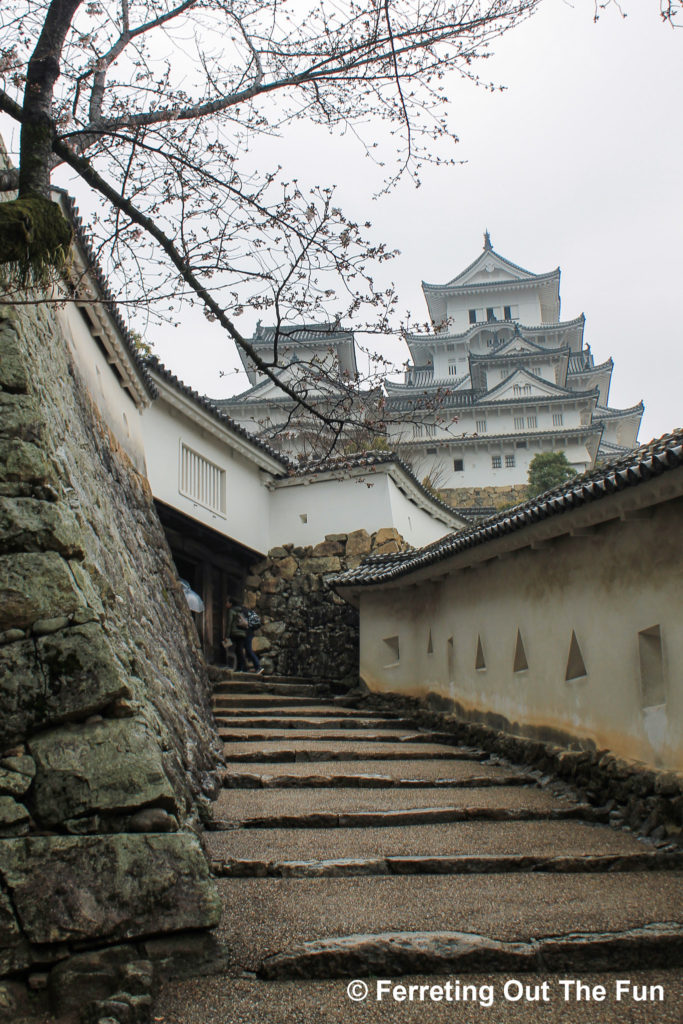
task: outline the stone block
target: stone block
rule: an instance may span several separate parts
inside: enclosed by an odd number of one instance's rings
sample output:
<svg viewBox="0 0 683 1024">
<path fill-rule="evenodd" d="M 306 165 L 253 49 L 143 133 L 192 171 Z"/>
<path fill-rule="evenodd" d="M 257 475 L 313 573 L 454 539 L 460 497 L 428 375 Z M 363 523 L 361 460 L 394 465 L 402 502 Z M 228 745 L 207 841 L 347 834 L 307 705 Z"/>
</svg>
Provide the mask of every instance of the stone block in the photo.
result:
<svg viewBox="0 0 683 1024">
<path fill-rule="evenodd" d="M 354 558 L 369 554 L 372 548 L 371 538 L 366 530 L 362 529 L 351 532 L 348 536 L 346 544 L 346 553 L 347 557 Z"/>
<path fill-rule="evenodd" d="M 28 967 L 33 962 L 29 947 L 21 932 L 9 899 L 5 893 L 0 890 L 0 973 L 4 975 L 10 972 Z"/>
<path fill-rule="evenodd" d="M 267 594 L 274 594 L 279 590 L 281 583 L 280 579 L 270 578 L 265 578 L 261 584 L 261 592 Z"/>
<path fill-rule="evenodd" d="M 23 553 L 0 556 L 0 630 L 29 627 L 34 621 L 72 613 L 85 602 L 76 585 L 68 564 L 57 552 Z"/>
<path fill-rule="evenodd" d="M 37 642 L 26 640 L 0 647 L 0 748 L 23 739 L 36 728 L 84 717 L 100 711 L 117 698 L 131 696 L 127 681 L 120 665 L 111 652 L 108 641 L 98 624 L 91 623 L 40 638 Z"/>
<path fill-rule="evenodd" d="M 24 835 L 28 830 L 30 820 L 28 812 L 24 804 L 18 803 L 12 796 L 4 795 L 0 797 L 0 837 Z"/>
<path fill-rule="evenodd" d="M 30 378 L 26 362 L 21 351 L 15 329 L 9 321 L 3 319 L 0 323 L 0 384 L 6 391 L 18 393 L 27 392 L 30 385 Z"/>
<path fill-rule="evenodd" d="M 68 819 L 97 812 L 124 811 L 154 805 L 176 814 L 178 808 L 174 792 L 165 774 L 159 744 L 143 720 L 132 718 L 106 720 L 87 725 L 69 725 L 41 732 L 30 739 L 29 749 L 36 762 L 36 773 L 31 796 L 31 805 L 35 818 L 45 825 L 55 825 Z"/>
<path fill-rule="evenodd" d="M 220 901 L 208 871 L 208 865 L 197 838 L 184 833 L 162 835 L 60 836 L 35 836 L 7 840 L 0 844 L 0 870 L 23 932 L 30 942 L 39 944 L 66 941 L 114 941 L 191 928 L 214 927 L 219 921 L 221 910 Z"/>
<path fill-rule="evenodd" d="M 396 553 L 400 550 L 400 546 L 398 542 L 394 540 L 389 540 L 378 545 L 375 549 L 375 553 L 380 554 L 385 554 Z"/>
<path fill-rule="evenodd" d="M 296 559 L 290 556 L 286 557 L 278 562 L 277 566 L 280 576 L 285 579 L 292 579 L 295 575 L 298 569 L 298 563 Z"/>
<path fill-rule="evenodd" d="M 83 557 L 83 550 L 78 538 L 77 524 L 72 512 L 62 504 L 40 501 L 34 498 L 14 498 L 0 497 L 0 553 L 5 554 L 12 551 L 34 552 L 52 550 L 68 557 Z"/>
<path fill-rule="evenodd" d="M 262 636 L 257 636 L 253 638 L 252 647 L 256 654 L 261 654 L 265 652 L 270 651 L 272 646 L 269 640 Z"/>
<path fill-rule="evenodd" d="M 385 543 L 393 541 L 399 546 L 402 542 L 402 538 L 397 529 L 395 528 L 382 528 L 373 535 L 374 546 L 378 549 Z"/>
<path fill-rule="evenodd" d="M 88 1002 L 109 996 L 118 988 L 122 967 L 137 956 L 135 949 L 130 946 L 122 945 L 71 956 L 53 967 L 48 977 L 48 989 L 51 1009 L 57 1014 L 64 1014 L 82 1009 Z"/>
<path fill-rule="evenodd" d="M 3 794 L 15 797 L 20 797 L 24 795 L 31 786 L 32 780 L 29 776 L 0 767 L 0 794 Z"/>
<path fill-rule="evenodd" d="M 313 557 L 320 557 L 339 556 L 344 554 L 344 542 L 336 541 L 326 539 L 326 540 L 314 546 L 312 553 Z"/>
<path fill-rule="evenodd" d="M 349 535 L 345 533 L 337 533 L 333 534 L 325 535 L 325 541 L 335 541 L 345 543 Z"/>
<path fill-rule="evenodd" d="M 273 560 L 284 558 L 288 557 L 288 552 L 285 548 L 280 546 L 276 546 L 268 552 L 268 557 Z"/>
<path fill-rule="evenodd" d="M 258 588 L 260 583 L 260 577 L 255 575 L 250 575 L 246 577 L 245 584 L 245 588 Z"/>
<path fill-rule="evenodd" d="M 57 481 L 55 471 L 53 466 L 41 448 L 30 442 L 26 442 L 16 438 L 0 439 L 0 483 L 24 483 L 55 488 Z"/>
<path fill-rule="evenodd" d="M 330 557 L 305 558 L 302 562 L 301 568 L 304 572 L 309 573 L 321 574 L 331 572 L 338 572 L 341 568 L 341 561 L 339 557 L 330 556 Z"/>
<path fill-rule="evenodd" d="M 286 623 L 279 621 L 273 621 L 262 626 L 261 631 L 263 635 L 271 639 L 276 639 L 282 636 L 286 632 L 287 628 Z"/>
<path fill-rule="evenodd" d="M 0 390 L 0 437 L 7 438 L 14 438 L 33 443 L 40 443 L 44 432 L 44 422 L 37 405 L 34 396 L 26 394 L 11 394 Z"/>
</svg>

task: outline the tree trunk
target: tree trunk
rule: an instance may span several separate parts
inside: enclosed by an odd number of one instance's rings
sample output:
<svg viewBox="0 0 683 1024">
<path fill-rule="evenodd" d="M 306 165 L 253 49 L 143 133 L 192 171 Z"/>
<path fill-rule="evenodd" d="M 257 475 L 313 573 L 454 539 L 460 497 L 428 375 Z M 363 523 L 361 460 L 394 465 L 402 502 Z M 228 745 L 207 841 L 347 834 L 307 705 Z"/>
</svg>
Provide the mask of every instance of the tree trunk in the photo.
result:
<svg viewBox="0 0 683 1024">
<path fill-rule="evenodd" d="M 60 60 L 65 38 L 75 13 L 84 0 L 52 0 L 39 38 L 28 65 L 23 107 L 20 152 L 19 194 L 22 199 L 37 196 L 49 199 L 53 128 L 51 113 L 54 85 L 60 73 Z"/>
</svg>

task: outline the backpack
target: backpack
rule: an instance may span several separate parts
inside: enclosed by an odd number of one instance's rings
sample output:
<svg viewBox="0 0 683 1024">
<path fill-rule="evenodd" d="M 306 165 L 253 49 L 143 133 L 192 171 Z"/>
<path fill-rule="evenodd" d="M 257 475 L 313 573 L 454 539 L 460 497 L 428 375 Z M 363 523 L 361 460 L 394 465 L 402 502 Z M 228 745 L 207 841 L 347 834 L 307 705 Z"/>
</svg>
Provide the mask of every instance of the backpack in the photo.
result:
<svg viewBox="0 0 683 1024">
<path fill-rule="evenodd" d="M 255 610 L 251 609 L 246 611 L 246 620 L 247 628 L 251 630 L 258 629 L 261 625 L 261 618 Z"/>
</svg>

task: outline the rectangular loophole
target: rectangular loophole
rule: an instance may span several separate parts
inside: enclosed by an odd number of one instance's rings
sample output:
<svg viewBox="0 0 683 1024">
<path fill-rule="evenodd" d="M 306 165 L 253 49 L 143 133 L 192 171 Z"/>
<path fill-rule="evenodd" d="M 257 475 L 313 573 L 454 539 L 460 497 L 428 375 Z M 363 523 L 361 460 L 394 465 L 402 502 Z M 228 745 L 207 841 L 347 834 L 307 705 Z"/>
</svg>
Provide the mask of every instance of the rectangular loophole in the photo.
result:
<svg viewBox="0 0 683 1024">
<path fill-rule="evenodd" d="M 640 667 L 642 708 L 666 704 L 666 693 L 663 668 L 661 633 L 660 625 L 655 625 L 638 633 L 638 640 Z"/>
<path fill-rule="evenodd" d="M 399 663 L 400 659 L 399 638 L 398 636 L 383 637 L 383 643 L 385 646 L 385 655 L 389 655 L 390 660 L 386 666 Z"/>
</svg>

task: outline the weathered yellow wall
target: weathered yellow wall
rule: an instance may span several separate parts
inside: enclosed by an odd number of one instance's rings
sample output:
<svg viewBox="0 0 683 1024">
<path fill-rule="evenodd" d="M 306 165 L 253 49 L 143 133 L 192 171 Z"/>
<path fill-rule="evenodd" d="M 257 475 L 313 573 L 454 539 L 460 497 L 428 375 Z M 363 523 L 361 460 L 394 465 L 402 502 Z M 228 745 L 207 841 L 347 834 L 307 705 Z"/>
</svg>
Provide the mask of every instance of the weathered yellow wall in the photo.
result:
<svg viewBox="0 0 683 1024">
<path fill-rule="evenodd" d="M 682 497 L 653 507 L 650 517 L 630 521 L 608 520 L 586 536 L 560 536 L 538 549 L 526 547 L 471 568 L 449 572 L 441 581 L 416 584 L 407 576 L 396 589 L 367 588 L 361 592 L 361 674 L 370 688 L 419 696 L 432 691 L 455 701 L 461 714 L 486 720 L 492 715 L 503 716 L 505 729 L 520 735 L 573 738 L 658 767 L 683 768 L 683 556 L 680 543 L 683 502 Z M 638 633 L 660 625 L 666 704 L 643 710 Z M 572 630 L 576 635 L 587 670 L 586 677 L 565 681 Z M 382 638 L 398 634 L 401 651 L 400 663 L 387 669 Z M 529 669 L 513 672 L 517 630 L 521 632 Z M 486 670 L 474 669 L 478 635 L 483 643 Z M 427 653 L 431 629 L 433 653 Z M 449 671 L 449 637 L 453 639 Z"/>
</svg>

